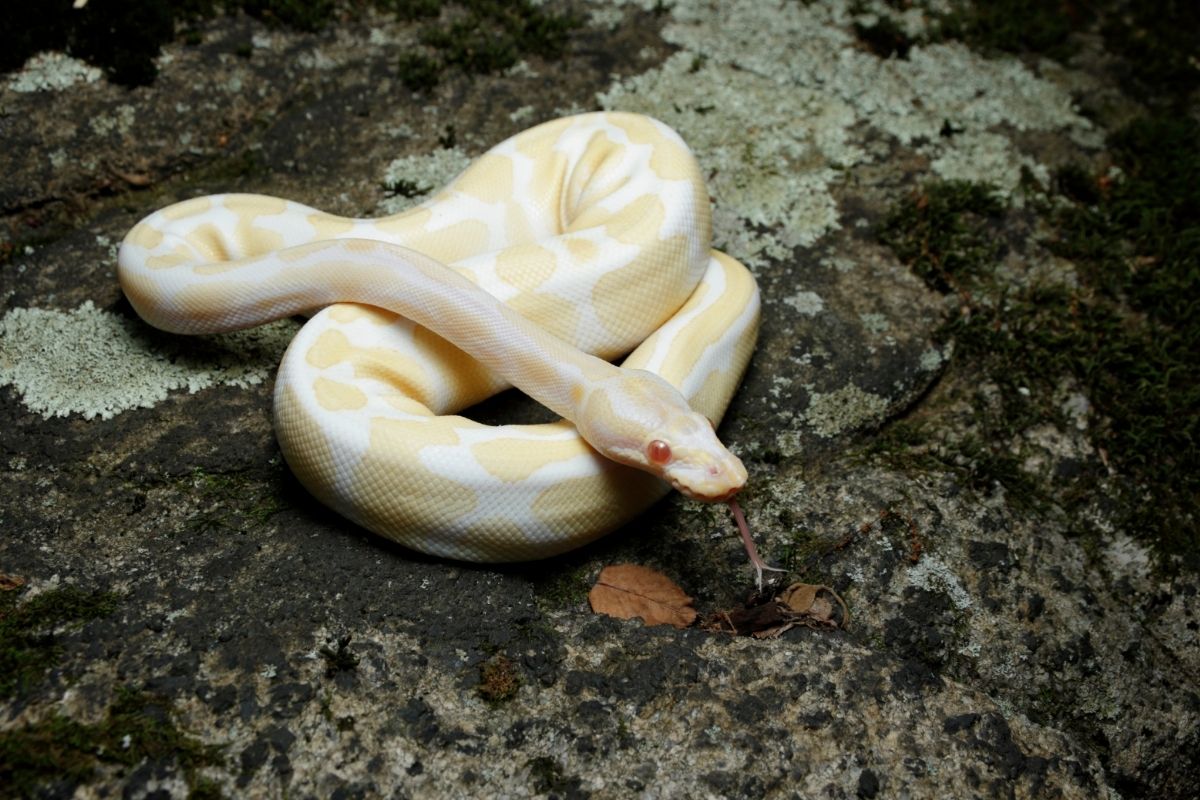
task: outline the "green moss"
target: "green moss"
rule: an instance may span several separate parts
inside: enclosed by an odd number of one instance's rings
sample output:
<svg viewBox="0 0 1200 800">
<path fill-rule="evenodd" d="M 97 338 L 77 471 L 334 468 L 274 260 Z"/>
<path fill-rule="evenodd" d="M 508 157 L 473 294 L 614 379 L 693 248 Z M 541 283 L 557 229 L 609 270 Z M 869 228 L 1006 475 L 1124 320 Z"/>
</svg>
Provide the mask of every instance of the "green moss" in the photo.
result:
<svg viewBox="0 0 1200 800">
<path fill-rule="evenodd" d="M 43 593 L 22 604 L 14 592 L 0 592 L 0 697 L 22 696 L 42 680 L 46 670 L 59 660 L 62 650 L 56 639 L 55 630 L 65 626 L 74 626 L 110 615 L 116 607 L 117 595 L 107 592 L 90 592 L 74 587 L 65 587 Z"/>
<path fill-rule="evenodd" d="M 985 187 L 934 184 L 893 210 L 880 234 L 901 259 L 936 288 L 958 292 L 965 310 L 946 323 L 941 335 L 955 340 L 955 351 L 942 400 L 945 405 L 887 427 L 868 450 L 901 468 L 949 470 L 980 491 L 997 482 L 1007 488 L 1010 501 L 1040 507 L 1051 495 L 1074 519 L 1081 508 L 1105 495 L 1116 502 L 1108 513 L 1123 530 L 1147 543 L 1169 562 L 1200 569 L 1200 404 L 1200 186 L 1200 123 L 1172 115 L 1139 120 L 1110 138 L 1110 155 L 1125 177 L 1114 180 L 1077 165 L 1060 171 L 1055 182 L 1059 202 L 1046 203 L 1040 212 L 1053 232 L 1052 249 L 1075 265 L 1079 284 L 1010 286 L 997 280 L 991 268 L 999 253 L 990 232 L 1004 210 L 992 203 Z M 1052 486 L 1022 469 L 1022 433 L 1048 420 L 1064 430 L 1069 424 L 1059 406 L 1063 385 L 1082 392 L 1092 406 L 1087 435 L 1099 456 Z M 972 408 L 967 424 L 940 415 L 946 408 Z"/>
<path fill-rule="evenodd" d="M 1087 24 L 1092 14 L 1091 6 L 1084 4 L 1038 0 L 981 0 L 977 2 L 953 1 L 949 13 L 938 16 L 934 21 L 931 38 L 961 40 L 973 47 L 1017 53 L 1031 51 L 1062 59 L 1070 55 L 1069 34 Z"/>
<path fill-rule="evenodd" d="M 197 468 L 183 482 L 181 490 L 199 493 L 199 509 L 189 517 L 189 524 L 195 529 L 201 531 L 236 531 L 261 528 L 275 515 L 287 507 L 279 501 L 275 487 L 264 485 L 237 473 L 213 473 Z"/>
<path fill-rule="evenodd" d="M 537 600 L 542 607 L 548 610 L 562 610 L 576 607 L 582 604 L 586 599 L 591 587 L 588 577 L 588 568 L 581 566 L 575 568 L 549 571 L 541 570 L 530 575 Z"/>
<path fill-rule="evenodd" d="M 452 4 L 450 13 L 444 15 L 445 19 L 424 27 L 420 35 L 421 42 L 436 52 L 436 63 L 444 67 L 457 67 L 469 74 L 486 74 L 510 68 L 526 53 L 554 59 L 561 55 L 570 31 L 581 23 L 575 16 L 547 12 L 525 0 L 506 2 L 499 0 L 463 0 Z"/>
<path fill-rule="evenodd" d="M 194 23 L 220 13 L 245 13 L 269 23 L 303 31 L 319 31 L 332 21 L 339 6 L 332 0 L 105 0 L 74 9 L 72 0 L 52 0 L 51 5 L 22 3 L 14 4 L 0 33 L 0 72 L 19 68 L 31 55 L 44 50 L 63 50 L 104 70 L 111 81 L 130 86 L 150 84 L 157 75 L 155 60 L 163 46 L 178 37 L 194 45 L 201 40 Z M 373 0 L 373 5 L 409 21 L 444 17 L 444 21 L 428 23 L 421 32 L 421 40 L 436 52 L 436 58 L 411 53 L 398 64 L 400 76 L 410 88 L 426 90 L 436 83 L 437 75 L 447 66 L 458 67 L 473 75 L 510 68 L 526 52 L 550 58 L 560 56 L 569 31 L 580 24 L 575 16 L 548 12 L 526 0 L 465 0 L 443 3 L 432 0 Z"/>
<path fill-rule="evenodd" d="M 406 53 L 401 56 L 396 65 L 398 78 L 410 89 L 417 92 L 424 92 L 436 86 L 442 68 L 434 59 L 418 53 Z"/>
<path fill-rule="evenodd" d="M 1200 124 L 1190 118 L 1168 115 L 1137 120 L 1110 139 L 1111 155 L 1126 177 L 1116 182 L 1097 175 L 1098 201 L 1078 202 L 1055 215 L 1058 228 L 1057 251 L 1077 265 L 1086 283 L 1085 290 L 1063 299 L 1062 315 L 1048 331 L 1043 343 L 1061 349 L 1106 423 L 1095 437 L 1119 472 L 1128 479 L 1125 494 L 1131 509 L 1125 521 L 1132 531 L 1158 543 L 1161 548 L 1200 568 L 1200 532 L 1195 524 L 1200 509 L 1200 358 L 1200 201 Z M 1067 182 L 1078 179 L 1080 169 L 1067 173 Z"/>
<path fill-rule="evenodd" d="M 1004 204 L 989 186 L 959 181 L 930 183 L 907 201 L 896 204 L 879 231 L 879 239 L 893 248 L 901 261 L 933 288 L 940 291 L 959 290 L 965 278 L 985 274 L 1001 256 L 1002 248 L 996 233 L 1004 211 Z"/>
<path fill-rule="evenodd" d="M 36 796 L 49 787 L 65 789 L 87 783 L 101 763 L 132 766 L 144 761 L 175 762 L 181 765 L 189 782 L 201 797 L 221 796 L 212 782 L 196 780 L 195 772 L 199 767 L 221 763 L 219 749 L 205 745 L 179 731 L 174 724 L 169 706 L 164 700 L 120 686 L 114 702 L 101 724 L 85 725 L 58 714 L 36 724 L 0 733 L 0 782 L 18 796 Z"/>
<path fill-rule="evenodd" d="M 1192 0 L 1152 0 L 1148 2 L 1109 3 L 1111 9 L 1102 26 L 1106 48 L 1124 57 L 1126 73 L 1123 77 L 1128 89 L 1144 98 L 1149 91 L 1151 96 L 1166 99 L 1169 103 L 1184 102 L 1200 87 L 1200 70 L 1197 66 L 1196 36 L 1200 28 L 1200 5 Z"/>
<path fill-rule="evenodd" d="M 779 564 L 789 575 L 808 582 L 822 583 L 822 580 L 814 580 L 814 565 L 818 559 L 835 549 L 838 542 L 803 528 L 796 528 L 786 522 L 783 527 L 791 529 L 790 539 L 779 549 Z"/>
</svg>

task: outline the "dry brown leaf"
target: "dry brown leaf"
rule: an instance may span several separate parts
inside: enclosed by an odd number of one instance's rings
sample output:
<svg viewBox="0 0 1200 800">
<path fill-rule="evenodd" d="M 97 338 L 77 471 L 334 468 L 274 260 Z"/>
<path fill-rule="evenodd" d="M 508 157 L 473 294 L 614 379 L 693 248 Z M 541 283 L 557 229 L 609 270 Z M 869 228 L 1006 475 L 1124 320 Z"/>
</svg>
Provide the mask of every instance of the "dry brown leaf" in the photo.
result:
<svg viewBox="0 0 1200 800">
<path fill-rule="evenodd" d="M 697 612 L 691 607 L 692 599 L 670 579 L 655 570 L 634 564 L 605 566 L 587 597 L 594 612 L 623 619 L 640 617 L 647 626 L 666 624 L 685 629 L 694 622 Z"/>
<path fill-rule="evenodd" d="M 20 576 L 3 573 L 0 573 L 0 591 L 13 591 L 19 589 L 25 585 L 26 579 Z"/>
<path fill-rule="evenodd" d="M 829 586 L 799 583 L 795 583 L 785 588 L 778 596 L 778 601 L 787 607 L 804 624 L 835 627 L 845 627 L 849 621 L 849 610 L 842 598 Z M 831 597 L 843 611 L 840 621 L 835 614 L 835 607 Z M 822 591 L 829 597 L 821 596 Z"/>
<path fill-rule="evenodd" d="M 818 591 L 823 587 L 819 585 L 799 583 L 794 583 L 784 589 L 779 595 L 777 599 L 795 613 L 802 614 L 808 612 L 816 600 Z"/>
<path fill-rule="evenodd" d="M 813 628 L 844 628 L 850 616 L 843 600 L 829 586 L 797 583 L 784 588 L 775 598 L 754 598 L 744 606 L 720 612 L 708 618 L 703 625 L 705 630 L 752 636 L 756 638 L 776 638 L 797 625 Z M 840 618 L 835 612 L 838 606 L 842 611 Z"/>
</svg>

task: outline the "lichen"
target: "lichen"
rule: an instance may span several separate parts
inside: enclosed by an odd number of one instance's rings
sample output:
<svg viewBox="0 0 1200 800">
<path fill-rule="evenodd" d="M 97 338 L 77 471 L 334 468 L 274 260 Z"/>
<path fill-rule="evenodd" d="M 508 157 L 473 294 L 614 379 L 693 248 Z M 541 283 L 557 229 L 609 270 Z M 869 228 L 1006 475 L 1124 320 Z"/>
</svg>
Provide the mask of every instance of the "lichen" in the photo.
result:
<svg viewBox="0 0 1200 800">
<path fill-rule="evenodd" d="M 925 554 L 918 563 L 912 566 L 907 573 L 908 584 L 914 587 L 945 594 L 956 608 L 960 610 L 970 609 L 973 604 L 970 596 L 953 570 L 943 562 L 930 554 Z"/>
<path fill-rule="evenodd" d="M 887 399 L 879 395 L 865 391 L 853 384 L 848 384 L 840 389 L 827 393 L 814 393 L 804 417 L 817 435 L 824 437 L 831 437 L 866 424 L 879 421 L 884 415 L 888 406 Z"/>
<path fill-rule="evenodd" d="M 1015 58 L 987 59 L 954 42 L 913 46 L 905 58 L 882 58 L 862 48 L 853 33 L 855 2 L 779 6 L 748 0 L 718 4 L 681 0 L 670 5 L 663 38 L 682 49 L 656 69 L 620 81 L 597 97 L 604 108 L 637 111 L 656 116 L 679 130 L 698 155 L 716 202 L 714 225 L 716 243 L 753 265 L 787 257 L 793 247 L 811 244 L 841 223 L 832 191 L 846 169 L 888 157 L 891 150 L 871 140 L 881 133 L 929 158 L 944 172 L 988 180 L 1006 194 L 1016 187 L 1022 168 L 1044 177 L 1044 167 L 997 134 L 996 130 L 1066 131 L 1078 141 L 1096 144 L 1094 127 L 1074 110 L 1068 92 L 1036 75 Z M 915 16 L 904 25 L 918 26 Z"/>
<path fill-rule="evenodd" d="M 79 83 L 92 83 L 100 79 L 102 74 L 100 70 L 63 53 L 51 51 L 38 54 L 28 59 L 23 68 L 8 79 L 8 88 L 16 92 L 23 93 L 60 91 Z"/>
<path fill-rule="evenodd" d="M 467 167 L 472 159 L 458 147 L 443 147 L 424 154 L 409 155 L 393 160 L 384 171 L 383 186 L 391 194 L 378 205 L 378 212 L 385 214 L 393 214 L 415 205 L 436 189 L 444 186 Z"/>
<path fill-rule="evenodd" d="M 783 299 L 783 302 L 794 309 L 798 313 L 803 316 L 814 316 L 824 310 L 824 303 L 820 295 L 814 292 L 808 291 L 801 291 Z"/>
<path fill-rule="evenodd" d="M 99 309 L 89 301 L 70 312 L 45 309 L 13 308 L 0 319 L 0 385 L 12 384 L 28 409 L 47 418 L 80 414 L 87 418 L 109 418 L 128 409 L 149 407 L 162 400 L 173 390 L 186 389 L 191 392 L 219 384 L 246 386 L 262 382 L 271 373 L 296 330 L 295 322 L 281 321 L 247 331 L 191 340 L 186 349 L 177 340 L 156 344 L 147 342 L 145 325 Z"/>
</svg>

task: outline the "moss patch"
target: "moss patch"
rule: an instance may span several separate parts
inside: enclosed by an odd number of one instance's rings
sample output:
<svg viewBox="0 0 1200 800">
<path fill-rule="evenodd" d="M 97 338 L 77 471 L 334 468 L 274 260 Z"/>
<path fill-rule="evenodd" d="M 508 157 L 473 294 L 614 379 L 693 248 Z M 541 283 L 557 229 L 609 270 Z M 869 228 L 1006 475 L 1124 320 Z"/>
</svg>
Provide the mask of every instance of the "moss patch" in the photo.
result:
<svg viewBox="0 0 1200 800">
<path fill-rule="evenodd" d="M 1011 286 L 995 280 L 996 246 L 988 233 L 1003 213 L 984 187 L 941 183 L 898 205 L 881 229 L 881 238 L 934 287 L 959 292 L 964 312 L 947 323 L 943 333 L 956 342 L 948 398 L 974 410 L 965 430 L 954 431 L 934 408 L 927 415 L 892 425 L 871 449 L 909 467 L 935 466 L 963 474 L 976 489 L 999 483 L 1016 502 L 1038 502 L 1052 493 L 1074 519 L 1083 506 L 1107 498 L 1116 501 L 1106 516 L 1134 537 L 1153 544 L 1160 556 L 1200 569 L 1200 414 L 1200 327 L 1196 323 L 1200 294 L 1200 156 L 1193 145 L 1200 140 L 1200 125 L 1186 118 L 1166 116 L 1139 120 L 1110 138 L 1110 154 L 1125 177 L 1115 180 L 1079 166 L 1059 171 L 1056 194 L 1040 210 L 1052 230 L 1050 247 L 1075 265 L 1078 281 Z M 1064 384 L 1081 392 L 1091 406 L 1086 435 L 1099 458 L 1064 475 L 1053 489 L 1022 467 L 1021 435 L 1042 422 L 1070 425 L 1062 400 Z"/>
<path fill-rule="evenodd" d="M 189 525 L 200 532 L 253 530 L 262 527 L 276 514 L 284 510 L 287 506 L 280 502 L 277 488 L 236 473 L 211 473 L 197 468 L 182 482 L 181 489 L 186 492 L 198 494 L 198 510 L 189 517 Z"/>
<path fill-rule="evenodd" d="M 931 30 L 931 39 L 958 39 L 980 49 L 1018 53 L 1028 51 L 1039 52 L 1061 60 L 1074 52 L 1068 40 L 1069 35 L 1092 19 L 1092 5 L 1066 2 L 1046 2 L 1042 0 L 987 0 L 983 2 L 953 1 L 948 12 L 937 16 Z"/>
<path fill-rule="evenodd" d="M 958 181 L 929 184 L 905 202 L 897 204 L 886 219 L 879 234 L 881 241 L 889 245 L 906 265 L 932 288 L 942 291 L 960 288 L 966 278 L 987 274 L 1001 255 L 1001 247 L 996 236 L 1005 206 L 989 186 Z"/>
<path fill-rule="evenodd" d="M 332 0 L 107 0 L 73 8 L 73 0 L 54 0 L 49 4 L 15 4 L 0 35 L 0 71 L 14 70 L 39 51 L 64 51 L 103 70 L 115 83 L 130 86 L 150 84 L 158 73 L 154 62 L 163 46 L 178 37 L 197 44 L 196 22 L 219 13 L 245 13 L 269 23 L 304 31 L 318 31 L 331 21 L 339 6 Z M 373 0 L 372 5 L 407 20 L 438 20 L 423 27 L 420 38 L 436 55 L 408 54 L 399 65 L 400 77 L 412 88 L 422 90 L 433 87 L 442 68 L 455 65 L 474 75 L 509 68 L 526 52 L 551 58 L 560 55 L 570 30 L 580 23 L 575 16 L 547 12 L 527 0 L 504 2 L 497 0 L 463 0 L 443 3 L 436 0 Z"/>
<path fill-rule="evenodd" d="M 437 17 L 436 21 L 424 25 L 419 36 L 421 43 L 430 49 L 430 55 L 406 54 L 399 65 L 401 78 L 413 90 L 427 90 L 436 84 L 438 76 L 445 68 L 458 68 L 468 74 L 488 74 L 513 67 L 525 53 L 553 59 L 561 55 L 570 31 L 581 23 L 574 15 L 548 12 L 526 0 L 507 2 L 499 0 L 460 0 L 435 11 L 433 2 L 403 2 L 395 4 L 403 17 Z"/>
<path fill-rule="evenodd" d="M 132 766 L 146 760 L 178 763 L 183 769 L 188 782 L 200 796 L 211 797 L 221 796 L 212 782 L 196 778 L 195 771 L 200 767 L 222 763 L 218 750 L 184 734 L 174 725 L 169 705 L 161 699 L 120 686 L 104 721 L 93 725 L 86 725 L 57 714 L 35 725 L 0 733 L 0 782 L 17 796 L 32 797 L 51 787 L 64 790 L 88 782 L 102 763 Z"/>
<path fill-rule="evenodd" d="M 57 662 L 63 652 L 54 632 L 66 626 L 74 626 L 110 615 L 116 607 L 117 595 L 107 592 L 90 592 L 74 587 L 66 587 L 42 593 L 22 604 L 15 591 L 0 592 L 0 697 L 22 696 L 42 680 L 46 670 Z"/>
</svg>

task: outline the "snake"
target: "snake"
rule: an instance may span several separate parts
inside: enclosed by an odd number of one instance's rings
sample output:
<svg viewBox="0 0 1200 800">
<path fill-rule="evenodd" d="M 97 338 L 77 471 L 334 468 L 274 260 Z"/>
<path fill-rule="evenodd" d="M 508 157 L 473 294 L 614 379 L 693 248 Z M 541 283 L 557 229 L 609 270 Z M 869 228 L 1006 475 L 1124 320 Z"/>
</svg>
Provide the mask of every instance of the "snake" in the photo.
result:
<svg viewBox="0 0 1200 800">
<path fill-rule="evenodd" d="M 543 559 L 582 546 L 630 522 L 673 489 L 701 502 L 731 501 L 748 480 L 745 466 L 715 434 L 754 351 L 760 316 L 759 287 L 744 264 L 712 248 L 711 201 L 697 160 L 679 134 L 657 119 L 626 112 L 595 112 L 554 119 L 516 134 L 479 156 L 457 177 L 413 207 L 386 217 L 352 219 L 266 195 L 231 193 L 195 197 L 159 209 L 133 225 L 118 250 L 117 278 L 132 307 L 148 324 L 176 334 L 208 334 L 243 329 L 290 316 L 308 317 L 282 357 L 273 388 L 274 428 L 283 457 L 304 488 L 326 506 L 369 531 L 430 555 L 481 563 Z M 485 425 L 458 413 L 509 387 L 516 387 L 562 419 L 540 424 Z"/>
</svg>

